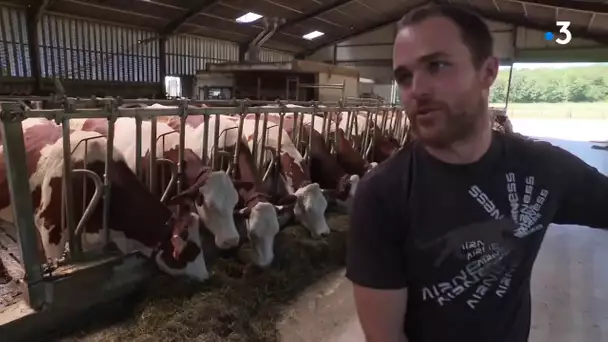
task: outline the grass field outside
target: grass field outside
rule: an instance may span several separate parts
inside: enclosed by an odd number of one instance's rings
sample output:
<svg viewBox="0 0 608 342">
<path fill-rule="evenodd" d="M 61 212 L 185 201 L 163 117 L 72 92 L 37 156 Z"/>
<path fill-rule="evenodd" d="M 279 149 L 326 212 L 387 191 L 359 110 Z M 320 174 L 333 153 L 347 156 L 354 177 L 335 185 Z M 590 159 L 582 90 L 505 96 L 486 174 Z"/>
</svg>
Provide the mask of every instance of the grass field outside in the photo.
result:
<svg viewBox="0 0 608 342">
<path fill-rule="evenodd" d="M 536 118 L 559 119 L 581 119 L 604 120 L 608 120 L 608 102 L 595 102 L 593 103 L 510 103 L 508 106 L 508 116 L 511 118 Z M 491 107 L 504 108 L 504 103 L 492 103 Z"/>
</svg>

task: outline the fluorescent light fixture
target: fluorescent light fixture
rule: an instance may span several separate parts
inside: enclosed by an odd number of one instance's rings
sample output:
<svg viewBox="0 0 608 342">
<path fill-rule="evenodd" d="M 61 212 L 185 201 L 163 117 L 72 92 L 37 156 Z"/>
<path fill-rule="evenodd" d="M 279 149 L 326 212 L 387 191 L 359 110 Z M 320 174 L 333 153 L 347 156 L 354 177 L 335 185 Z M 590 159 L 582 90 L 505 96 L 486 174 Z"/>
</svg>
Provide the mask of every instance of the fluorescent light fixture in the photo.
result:
<svg viewBox="0 0 608 342">
<path fill-rule="evenodd" d="M 312 32 L 311 32 L 302 36 L 303 38 L 308 40 L 312 40 L 324 35 L 324 33 L 319 31 L 314 31 Z"/>
<path fill-rule="evenodd" d="M 240 23 L 250 23 L 262 18 L 262 15 L 257 14 L 252 12 L 248 12 L 250 13 L 245 14 L 240 17 L 239 17 L 235 20 Z"/>
<path fill-rule="evenodd" d="M 367 78 L 360 77 L 359 80 L 360 83 L 374 84 L 375 82 L 374 80 Z"/>
</svg>

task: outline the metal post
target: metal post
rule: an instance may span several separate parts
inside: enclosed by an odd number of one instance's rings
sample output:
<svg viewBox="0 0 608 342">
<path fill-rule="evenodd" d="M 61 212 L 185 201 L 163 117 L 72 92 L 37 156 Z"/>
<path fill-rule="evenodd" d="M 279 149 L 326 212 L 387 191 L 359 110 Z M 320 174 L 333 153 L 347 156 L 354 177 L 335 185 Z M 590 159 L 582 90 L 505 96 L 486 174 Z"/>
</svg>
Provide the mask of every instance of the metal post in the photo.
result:
<svg viewBox="0 0 608 342">
<path fill-rule="evenodd" d="M 111 174 L 112 170 L 111 166 L 115 157 L 113 156 L 114 148 L 115 124 L 117 118 L 117 105 L 113 100 L 110 104 L 106 104 L 106 110 L 111 114 L 108 118 L 108 127 L 106 149 L 106 158 L 103 183 L 103 211 L 102 226 L 104 233 L 104 237 L 105 241 L 104 248 L 108 249 L 111 241 L 109 222 L 110 218 L 111 192 Z"/>
<path fill-rule="evenodd" d="M 25 285 L 25 298 L 30 307 L 36 310 L 41 309 L 46 300 L 46 294 L 44 286 L 41 265 L 42 255 L 39 249 L 37 229 L 35 225 L 32 200 L 27 170 L 25 146 L 21 122 L 21 118 L 14 118 L 13 110 L 20 111 L 19 105 L 12 104 L 1 104 L 2 111 L 0 115 L 3 119 L 0 129 L 4 146 L 4 160 L 6 167 L 11 202 L 19 239 L 20 252 L 25 273 L 24 277 Z"/>
<path fill-rule="evenodd" d="M 82 255 L 81 241 L 74 238 L 76 225 L 74 218 L 74 207 L 72 173 L 71 143 L 70 138 L 70 130 L 69 117 L 65 116 L 61 119 L 62 131 L 63 153 L 63 190 L 65 221 L 69 237 L 68 244 L 70 252 L 70 257 L 74 260 L 78 260 Z M 71 107 L 67 99 L 66 98 L 65 111 L 68 112 Z"/>
</svg>

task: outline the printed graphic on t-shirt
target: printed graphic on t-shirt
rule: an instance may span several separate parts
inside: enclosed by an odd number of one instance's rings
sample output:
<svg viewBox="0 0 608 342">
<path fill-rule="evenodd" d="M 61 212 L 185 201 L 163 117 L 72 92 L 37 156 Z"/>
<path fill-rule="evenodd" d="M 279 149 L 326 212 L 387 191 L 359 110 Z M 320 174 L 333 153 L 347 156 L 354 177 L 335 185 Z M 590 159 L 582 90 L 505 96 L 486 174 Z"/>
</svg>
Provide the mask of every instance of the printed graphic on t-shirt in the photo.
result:
<svg viewBox="0 0 608 342">
<path fill-rule="evenodd" d="M 443 247 L 434 262 L 435 267 L 439 267 L 449 258 L 460 261 L 464 264 L 461 270 L 453 276 L 422 288 L 422 297 L 424 301 L 434 300 L 442 306 L 462 296 L 466 296 L 466 304 L 473 310 L 486 296 L 493 295 L 503 298 L 509 290 L 512 275 L 521 262 L 521 256 L 515 255 L 519 252 L 516 247 L 519 240 L 545 228 L 539 221 L 542 215 L 541 210 L 549 194 L 545 188 L 538 191 L 534 200 L 535 180 L 532 176 L 525 177 L 524 195 L 520 197 L 517 191 L 517 180 L 514 173 L 507 173 L 505 179 L 510 209 L 508 213 L 501 211 L 484 191 L 477 185 L 471 186 L 468 193 L 488 214 L 489 220 L 457 228 L 440 238 L 420 246 L 426 248 L 442 243 Z M 511 256 L 506 263 L 506 256 Z"/>
</svg>

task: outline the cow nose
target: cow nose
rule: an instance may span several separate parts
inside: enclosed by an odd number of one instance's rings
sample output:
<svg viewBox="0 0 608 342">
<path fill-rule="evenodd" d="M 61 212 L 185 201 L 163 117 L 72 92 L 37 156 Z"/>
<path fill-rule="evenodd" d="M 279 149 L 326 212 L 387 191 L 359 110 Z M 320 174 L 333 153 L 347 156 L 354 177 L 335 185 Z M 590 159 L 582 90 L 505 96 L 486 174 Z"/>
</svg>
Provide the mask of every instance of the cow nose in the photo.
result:
<svg viewBox="0 0 608 342">
<path fill-rule="evenodd" d="M 239 237 L 238 236 L 236 237 L 232 237 L 228 238 L 222 242 L 221 247 L 221 248 L 226 249 L 238 246 L 239 241 Z"/>
<path fill-rule="evenodd" d="M 321 239 L 322 238 L 326 238 L 325 237 L 329 236 L 329 232 L 324 232 L 320 234 Z"/>
</svg>

